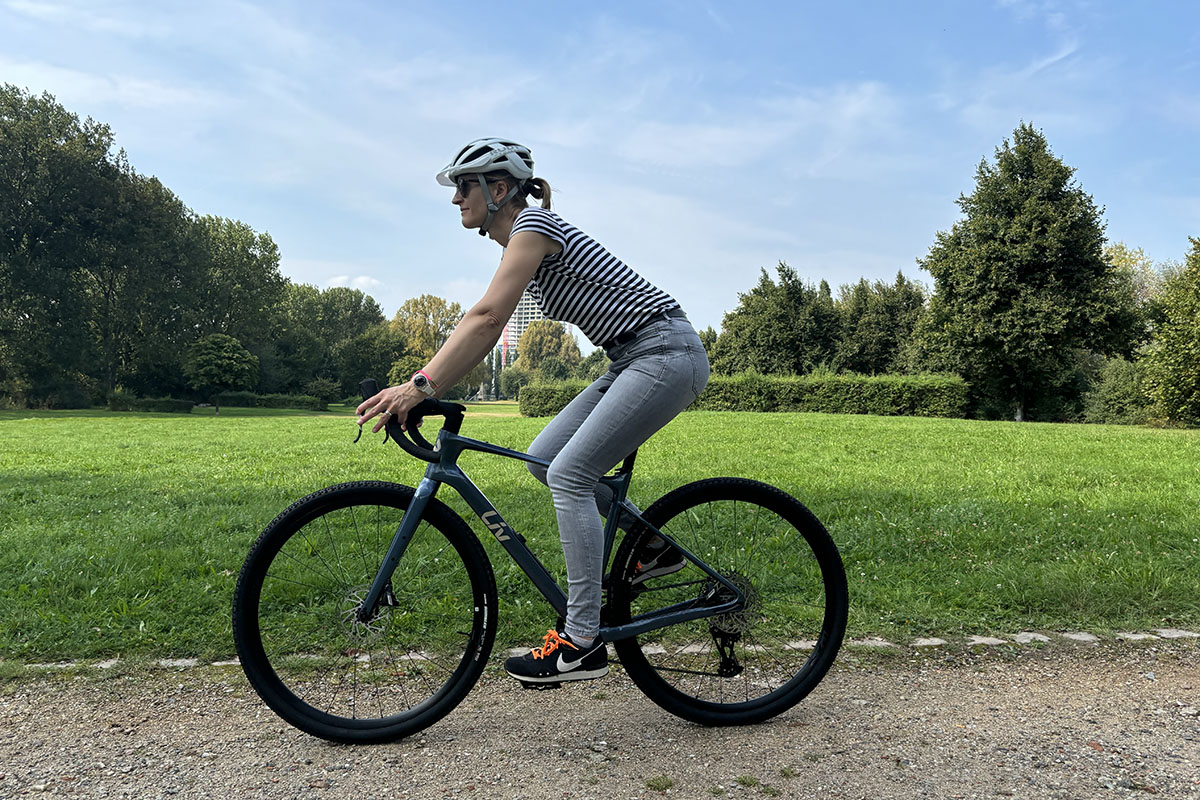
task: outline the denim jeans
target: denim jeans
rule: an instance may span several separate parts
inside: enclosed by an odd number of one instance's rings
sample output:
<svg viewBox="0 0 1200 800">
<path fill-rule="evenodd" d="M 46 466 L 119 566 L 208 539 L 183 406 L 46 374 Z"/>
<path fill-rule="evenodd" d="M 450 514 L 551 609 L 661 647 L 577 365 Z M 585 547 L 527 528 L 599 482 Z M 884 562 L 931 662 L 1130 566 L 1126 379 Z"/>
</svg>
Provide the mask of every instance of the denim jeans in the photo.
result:
<svg viewBox="0 0 1200 800">
<path fill-rule="evenodd" d="M 551 489 L 567 569 L 568 603 L 565 632 L 572 637 L 594 638 L 599 633 L 603 560 L 603 524 L 597 504 L 611 500 L 596 495 L 609 493 L 597 481 L 695 400 L 710 377 L 707 357 L 696 331 L 685 317 L 663 316 L 639 327 L 636 338 L 607 352 L 612 361 L 608 372 L 582 391 L 547 425 L 530 446 L 529 453 L 551 462 L 549 468 L 529 464 L 530 473 Z"/>
</svg>

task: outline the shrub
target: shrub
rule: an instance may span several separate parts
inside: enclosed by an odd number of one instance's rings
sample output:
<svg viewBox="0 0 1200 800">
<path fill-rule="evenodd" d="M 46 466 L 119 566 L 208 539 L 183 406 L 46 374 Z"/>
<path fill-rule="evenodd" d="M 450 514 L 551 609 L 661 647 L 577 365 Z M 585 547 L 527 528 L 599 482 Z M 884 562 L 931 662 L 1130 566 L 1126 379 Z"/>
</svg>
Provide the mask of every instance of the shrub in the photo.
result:
<svg viewBox="0 0 1200 800">
<path fill-rule="evenodd" d="M 787 411 L 942 417 L 963 417 L 967 402 L 967 383 L 957 376 L 936 374 L 868 376 L 822 372 L 806 376 L 768 376 L 749 371 L 735 376 L 714 375 L 691 409 L 723 411 Z M 551 384 L 531 384 L 520 391 L 520 411 L 527 416 L 546 416 L 555 414 L 588 384 L 580 380 Z"/>
<path fill-rule="evenodd" d="M 557 413 L 589 384 L 579 380 L 570 380 L 556 383 L 531 383 L 521 387 L 518 398 L 520 414 L 531 417 L 551 416 Z"/>
<path fill-rule="evenodd" d="M 113 411 L 130 411 L 176 413 L 191 413 L 194 407 L 193 401 L 170 398 L 139 398 L 128 392 L 119 390 L 109 393 L 107 407 Z"/>
<path fill-rule="evenodd" d="M 232 391 L 218 394 L 213 399 L 213 401 L 218 407 L 223 406 L 252 408 L 257 406 L 257 396 L 255 393 L 248 391 Z"/>
<path fill-rule="evenodd" d="M 327 404 L 338 401 L 342 393 L 340 384 L 328 378 L 317 378 L 305 385 L 304 390 L 305 395 L 311 396 L 317 398 Z"/>
<path fill-rule="evenodd" d="M 256 405 L 262 408 L 282 408 L 303 409 L 321 411 L 327 410 L 327 404 L 324 400 L 308 395 L 272 394 L 258 395 Z"/>
<path fill-rule="evenodd" d="M 1106 361 L 1102 367 L 1095 387 L 1085 395 L 1084 417 L 1086 422 L 1114 424 L 1146 424 L 1152 415 L 1152 402 L 1146 390 L 1143 365 L 1139 362 L 1129 362 L 1121 358 L 1113 358 Z"/>
<path fill-rule="evenodd" d="M 218 407 L 223 406 L 253 408 L 287 408 L 323 411 L 327 410 L 328 405 L 325 400 L 309 395 L 275 394 L 257 395 L 251 392 L 226 392 L 218 395 L 214 398 L 214 402 Z"/>
</svg>

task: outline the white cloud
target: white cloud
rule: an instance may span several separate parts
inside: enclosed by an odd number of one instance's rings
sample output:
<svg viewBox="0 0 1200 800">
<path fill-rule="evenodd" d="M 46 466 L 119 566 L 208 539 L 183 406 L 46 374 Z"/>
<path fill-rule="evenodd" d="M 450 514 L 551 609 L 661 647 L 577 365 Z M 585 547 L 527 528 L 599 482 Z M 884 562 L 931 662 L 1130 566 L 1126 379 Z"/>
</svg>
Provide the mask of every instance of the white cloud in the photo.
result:
<svg viewBox="0 0 1200 800">
<path fill-rule="evenodd" d="M 353 276 L 347 275 L 338 275 L 327 278 L 324 282 L 325 288 L 338 287 L 346 287 L 363 291 L 364 293 L 368 293 L 383 286 L 384 282 L 372 276 L 366 275 Z"/>
<path fill-rule="evenodd" d="M 35 93 L 45 90 L 50 91 L 63 104 L 109 105 L 141 109 L 180 109 L 194 112 L 203 109 L 213 110 L 225 105 L 226 101 L 222 95 L 209 89 L 176 84 L 124 74 L 91 73 L 35 61 L 17 61 L 0 57 L 0 73 L 6 82 L 26 87 Z"/>
<path fill-rule="evenodd" d="M 168 26 L 147 22 L 144 16 L 137 18 L 120 18 L 99 13 L 90 5 L 72 5 L 60 3 L 36 2 L 32 0 L 8 0 L 4 5 L 13 12 L 26 17 L 60 26 L 72 26 L 104 34 L 115 34 L 122 37 L 135 38 L 164 35 Z"/>
</svg>

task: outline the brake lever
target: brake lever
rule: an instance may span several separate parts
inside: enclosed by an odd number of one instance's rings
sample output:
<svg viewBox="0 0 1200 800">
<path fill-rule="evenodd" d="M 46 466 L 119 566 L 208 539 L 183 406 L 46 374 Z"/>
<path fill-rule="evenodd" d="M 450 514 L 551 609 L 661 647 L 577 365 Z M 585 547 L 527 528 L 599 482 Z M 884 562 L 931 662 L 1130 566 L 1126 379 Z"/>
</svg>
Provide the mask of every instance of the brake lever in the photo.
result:
<svg viewBox="0 0 1200 800">
<path fill-rule="evenodd" d="M 363 423 L 358 423 L 358 430 L 352 444 L 356 444 L 361 438 L 363 430 Z M 390 439 L 390 431 L 385 425 L 385 437 L 382 443 L 386 444 Z"/>
</svg>

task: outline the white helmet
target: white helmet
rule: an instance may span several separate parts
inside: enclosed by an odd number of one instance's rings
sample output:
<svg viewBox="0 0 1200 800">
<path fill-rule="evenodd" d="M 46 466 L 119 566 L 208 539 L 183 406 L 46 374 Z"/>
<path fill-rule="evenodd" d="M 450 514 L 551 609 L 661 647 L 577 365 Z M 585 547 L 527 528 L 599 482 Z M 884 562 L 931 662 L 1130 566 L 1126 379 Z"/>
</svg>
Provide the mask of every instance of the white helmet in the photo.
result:
<svg viewBox="0 0 1200 800">
<path fill-rule="evenodd" d="M 500 171 L 506 172 L 522 183 L 533 176 L 533 161 L 529 148 L 511 141 L 495 138 L 486 138 L 473 141 L 463 147 L 451 163 L 436 175 L 439 184 L 446 186 L 454 186 L 456 178 L 464 174 L 477 174 Z"/>
<path fill-rule="evenodd" d="M 533 175 L 533 161 L 529 148 L 507 140 L 495 138 L 485 138 L 470 142 L 462 148 L 452 162 L 436 175 L 439 184 L 446 186 L 455 186 L 457 178 L 465 174 L 476 175 L 486 198 L 488 213 L 478 231 L 481 236 L 485 235 L 495 214 L 501 206 L 521 191 L 525 184 Z M 515 183 L 498 205 L 491 198 L 485 173 L 503 171 L 515 178 Z"/>
</svg>

